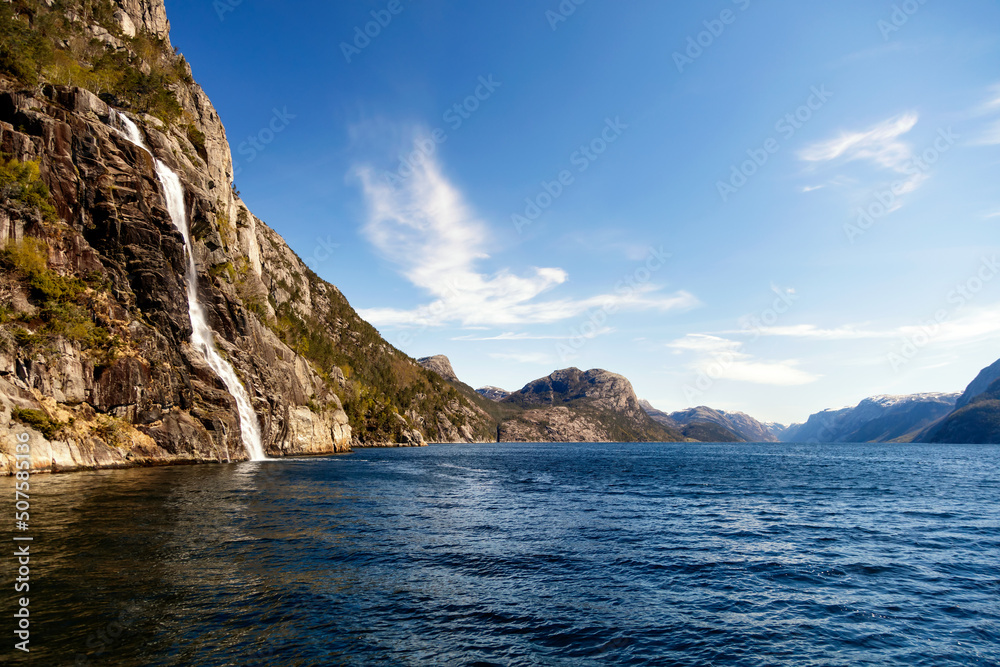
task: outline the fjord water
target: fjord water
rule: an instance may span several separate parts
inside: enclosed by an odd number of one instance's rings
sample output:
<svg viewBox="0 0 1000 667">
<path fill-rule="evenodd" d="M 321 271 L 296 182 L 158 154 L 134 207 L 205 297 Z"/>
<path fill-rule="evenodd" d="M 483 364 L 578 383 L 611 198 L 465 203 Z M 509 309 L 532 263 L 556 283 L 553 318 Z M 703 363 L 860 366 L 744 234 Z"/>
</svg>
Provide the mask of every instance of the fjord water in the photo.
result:
<svg viewBox="0 0 1000 667">
<path fill-rule="evenodd" d="M 1000 450 L 992 446 L 723 444 L 461 444 L 412 449 L 364 450 L 331 458 L 93 472 L 35 477 L 32 481 L 32 661 L 3 652 L 15 664 L 169 665 L 847 665 L 997 665 L 1000 654 Z M 12 481 L 4 479 L 0 489 L 13 498 Z"/>
</svg>

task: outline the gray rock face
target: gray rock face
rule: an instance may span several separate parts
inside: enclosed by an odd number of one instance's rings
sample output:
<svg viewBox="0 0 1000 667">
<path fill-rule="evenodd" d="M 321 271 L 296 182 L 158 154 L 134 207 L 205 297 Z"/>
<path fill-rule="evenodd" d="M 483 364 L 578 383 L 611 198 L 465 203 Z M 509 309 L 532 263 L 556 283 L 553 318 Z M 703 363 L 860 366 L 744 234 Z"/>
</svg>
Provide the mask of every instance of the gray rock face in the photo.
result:
<svg viewBox="0 0 1000 667">
<path fill-rule="evenodd" d="M 130 34 L 127 25 L 131 27 L 133 32 L 128 36 L 133 36 L 136 31 L 148 32 L 163 40 L 169 40 L 169 22 L 167 18 L 165 6 L 161 0 L 115 0 L 115 4 L 119 7 L 125 18 L 116 16 L 122 25 L 123 32 Z"/>
<path fill-rule="evenodd" d="M 452 367 L 450 361 L 446 355 L 436 355 L 435 356 L 425 357 L 416 360 L 423 367 L 436 373 L 449 382 L 460 382 Z"/>
<path fill-rule="evenodd" d="M 501 422 L 498 434 L 499 440 L 540 441 L 550 440 L 587 442 L 592 441 L 681 441 L 684 437 L 673 429 L 656 424 L 642 408 L 630 382 L 623 376 L 600 369 L 594 369 L 584 372 L 574 367 L 557 371 L 546 377 L 534 381 L 503 399 L 499 404 L 519 407 L 526 411 Z"/>
<path fill-rule="evenodd" d="M 594 369 L 584 372 L 576 368 L 555 371 L 547 377 L 530 382 L 521 389 L 507 397 L 505 401 L 524 406 L 538 406 L 557 405 L 581 401 L 586 401 L 591 406 L 638 419 L 645 415 L 630 383 L 624 376 L 601 369 Z"/>
<path fill-rule="evenodd" d="M 576 412 L 565 406 L 543 409 L 530 409 L 520 413 L 516 417 L 504 421 L 499 428 L 499 440 L 503 442 L 611 442 L 616 440 L 608 429 L 598 419 Z"/>
</svg>

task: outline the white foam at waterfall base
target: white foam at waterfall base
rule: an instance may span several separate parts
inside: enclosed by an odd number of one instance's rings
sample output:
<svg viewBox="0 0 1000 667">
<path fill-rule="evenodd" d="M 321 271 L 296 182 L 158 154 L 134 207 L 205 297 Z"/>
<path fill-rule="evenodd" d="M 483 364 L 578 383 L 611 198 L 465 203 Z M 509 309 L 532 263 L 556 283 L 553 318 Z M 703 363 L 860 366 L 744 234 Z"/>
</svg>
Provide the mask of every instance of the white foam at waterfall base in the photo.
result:
<svg viewBox="0 0 1000 667">
<path fill-rule="evenodd" d="M 197 271 L 186 218 L 183 187 L 178 176 L 166 164 L 154 157 L 155 169 L 163 190 L 168 212 L 172 222 L 182 235 L 187 259 L 186 281 L 189 316 L 192 328 L 191 344 L 203 354 L 208 364 L 220 378 L 237 404 L 242 438 L 251 460 L 267 460 L 262 445 L 258 421 L 246 390 L 231 365 L 220 355 L 215 346 L 214 336 L 198 297 L 197 288 Z M 148 151 L 138 127 L 127 117 L 112 110 L 112 117 L 121 124 L 120 132 L 132 143 Z"/>
</svg>

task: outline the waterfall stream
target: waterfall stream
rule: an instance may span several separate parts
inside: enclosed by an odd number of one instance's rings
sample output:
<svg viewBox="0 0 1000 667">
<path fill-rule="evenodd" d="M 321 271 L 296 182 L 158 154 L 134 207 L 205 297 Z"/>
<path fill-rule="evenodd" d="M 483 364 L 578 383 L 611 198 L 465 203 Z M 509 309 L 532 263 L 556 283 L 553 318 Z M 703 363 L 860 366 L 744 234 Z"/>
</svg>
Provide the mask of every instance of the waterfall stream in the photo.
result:
<svg viewBox="0 0 1000 667">
<path fill-rule="evenodd" d="M 192 328 L 191 344 L 202 353 L 208 364 L 220 378 L 237 404 L 242 438 L 251 460 L 263 460 L 267 458 L 263 450 L 258 420 L 246 390 L 230 363 L 221 356 L 215 346 L 213 333 L 198 297 L 196 264 L 186 216 L 183 187 L 176 173 L 154 156 L 146 145 L 138 128 L 128 117 L 112 110 L 112 118 L 121 126 L 116 129 L 132 143 L 150 154 L 154 160 L 156 173 L 161 185 L 171 220 L 182 235 L 187 259 L 186 281 L 189 316 Z"/>
</svg>

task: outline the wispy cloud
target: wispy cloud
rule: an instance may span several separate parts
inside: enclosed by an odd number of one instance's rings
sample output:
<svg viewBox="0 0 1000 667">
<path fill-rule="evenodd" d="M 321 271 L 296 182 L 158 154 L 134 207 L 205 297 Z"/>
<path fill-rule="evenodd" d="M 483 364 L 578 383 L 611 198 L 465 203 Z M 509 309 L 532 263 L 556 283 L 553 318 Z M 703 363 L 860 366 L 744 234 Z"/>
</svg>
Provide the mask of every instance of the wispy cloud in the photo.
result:
<svg viewBox="0 0 1000 667">
<path fill-rule="evenodd" d="M 550 355 L 543 353 L 523 352 L 525 353 L 489 353 L 491 358 L 518 363 L 544 366 L 550 367 L 555 363 L 555 359 Z"/>
<path fill-rule="evenodd" d="M 756 384 L 787 386 L 810 384 L 821 377 L 798 368 L 800 362 L 794 359 L 780 360 L 761 360 L 744 351 L 741 343 L 721 337 L 704 334 L 689 334 L 685 337 L 669 342 L 666 346 L 678 353 L 689 353 L 693 358 L 689 366 L 696 372 L 702 373 L 713 379 L 725 379 Z"/>
<path fill-rule="evenodd" d="M 977 145 L 991 146 L 1000 145 L 1000 120 L 996 120 L 989 124 L 976 139 L 974 142 Z"/>
<path fill-rule="evenodd" d="M 538 298 L 568 281 L 568 273 L 561 268 L 533 267 L 518 275 L 505 268 L 489 275 L 477 270 L 477 265 L 488 257 L 491 238 L 490 226 L 477 216 L 459 191 L 443 174 L 439 165 L 429 156 L 415 167 L 411 176 L 394 188 L 386 182 L 369 166 L 357 166 L 354 171 L 361 183 L 368 205 L 368 219 L 362 231 L 382 255 L 395 264 L 405 277 L 432 297 L 431 302 L 412 309 L 371 308 L 360 311 L 361 316 L 378 325 L 415 326 L 438 326 L 448 323 L 458 323 L 464 326 L 502 326 L 552 323 L 579 316 L 589 310 L 612 304 L 624 310 L 668 312 L 687 309 L 699 304 L 694 296 L 684 290 L 666 294 L 660 287 L 650 284 L 622 293 L 613 291 L 584 298 Z"/>
<path fill-rule="evenodd" d="M 893 331 L 877 331 L 867 330 L 859 325 L 849 325 L 833 328 L 823 328 L 809 324 L 763 327 L 751 330 L 732 330 L 715 332 L 720 335 L 730 335 L 751 333 L 762 336 L 774 336 L 807 339 L 836 340 L 853 340 L 879 338 L 890 338 L 898 334 Z"/>
<path fill-rule="evenodd" d="M 918 121 L 918 114 L 910 112 L 888 119 L 866 130 L 842 133 L 837 137 L 808 146 L 799 153 L 803 161 L 820 162 L 843 158 L 848 161 L 859 159 L 871 160 L 884 167 L 894 169 L 900 166 L 912 157 L 910 147 L 898 138 L 913 129 Z"/>
<path fill-rule="evenodd" d="M 974 115 L 985 115 L 1000 112 L 1000 83 L 989 86 L 988 91 L 987 100 L 975 108 L 973 112 Z"/>
<path fill-rule="evenodd" d="M 911 192 L 919 187 L 928 176 L 914 168 L 914 155 L 912 147 L 900 138 L 915 127 L 919 119 L 918 113 L 908 112 L 888 119 L 864 130 L 844 132 L 835 137 L 809 145 L 798 153 L 803 161 L 814 164 L 835 162 L 841 165 L 860 160 L 871 162 L 881 168 L 907 177 L 895 190 L 899 195 Z"/>
<path fill-rule="evenodd" d="M 739 331 L 735 330 L 716 332 L 716 335 L 735 335 L 751 333 L 756 336 L 765 336 L 834 341 L 876 339 L 907 339 L 917 335 L 926 334 L 929 325 L 906 325 L 882 329 L 875 329 L 860 325 L 845 325 L 833 328 L 824 328 L 809 324 L 765 327 L 759 329 Z M 934 342 L 951 344 L 971 342 L 1000 334 L 1000 311 L 995 306 L 979 308 L 964 315 L 934 325 Z"/>
<path fill-rule="evenodd" d="M 567 340 L 580 337 L 591 339 L 603 335 L 611 334 L 616 330 L 612 327 L 603 327 L 594 331 L 584 334 L 548 335 L 536 335 L 525 333 L 506 332 L 492 336 L 484 336 L 464 335 L 451 338 L 451 340 L 458 341 L 513 341 L 536 340 Z"/>
</svg>

